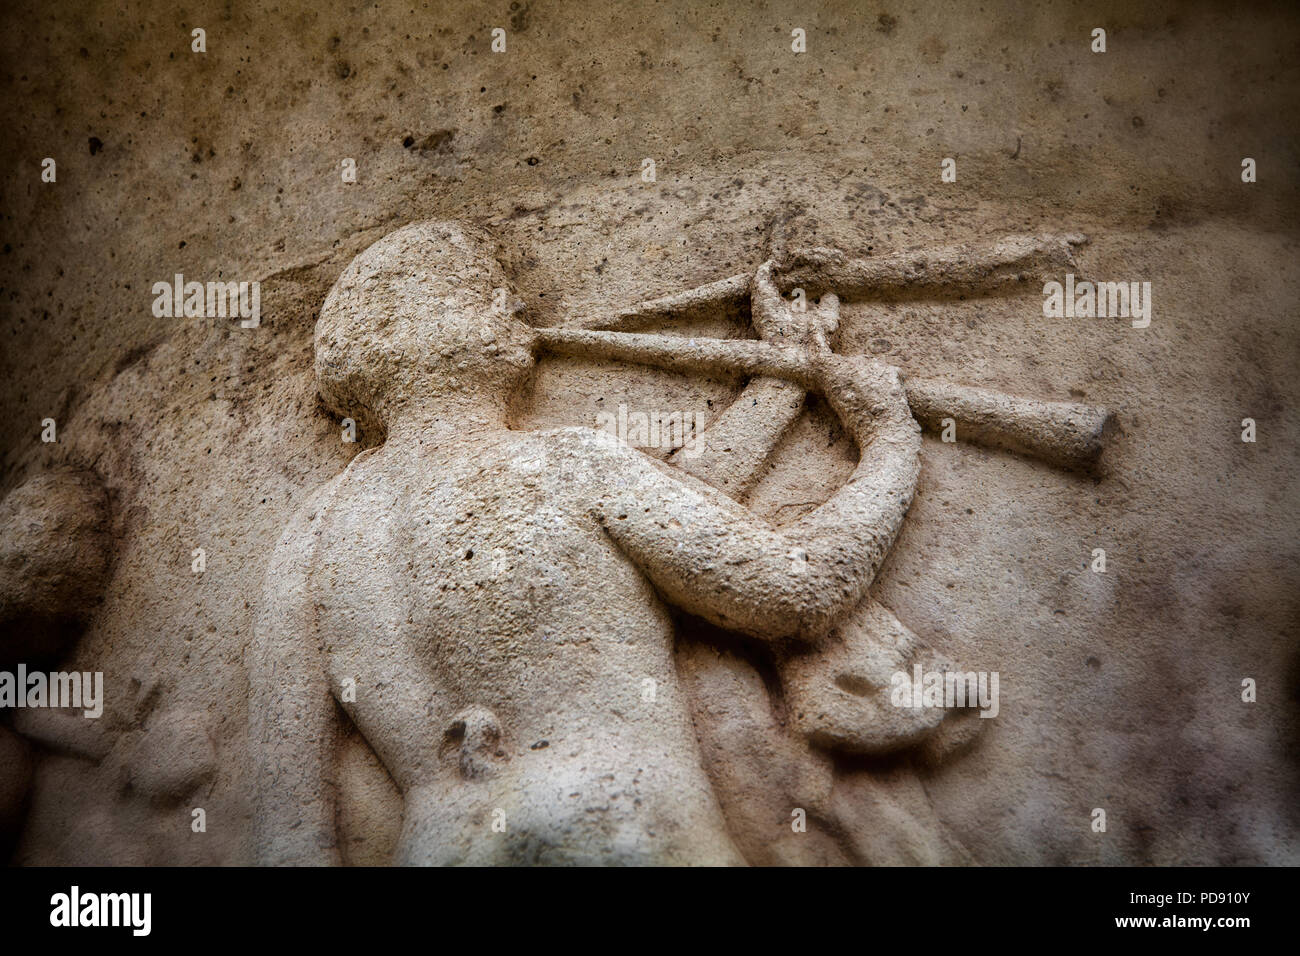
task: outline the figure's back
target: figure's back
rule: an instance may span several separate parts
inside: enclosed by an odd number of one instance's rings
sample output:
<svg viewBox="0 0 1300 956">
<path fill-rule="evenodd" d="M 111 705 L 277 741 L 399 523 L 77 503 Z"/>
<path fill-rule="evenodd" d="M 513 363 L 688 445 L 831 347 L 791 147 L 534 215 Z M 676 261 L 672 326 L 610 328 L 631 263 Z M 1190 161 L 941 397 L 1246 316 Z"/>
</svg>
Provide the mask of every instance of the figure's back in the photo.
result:
<svg viewBox="0 0 1300 956">
<path fill-rule="evenodd" d="M 673 665 L 671 619 L 639 570 L 612 544 L 587 504 L 588 479 L 617 480 L 619 457 L 594 433 L 575 430 L 548 434 L 499 432 L 449 453 L 384 449 L 356 461 L 320 512 L 309 589 L 332 688 L 408 797 L 401 854 L 411 862 L 512 859 L 520 862 L 683 859 L 730 863 L 734 856 L 703 769 Z M 347 679 L 355 681 L 355 703 L 341 693 Z"/>
</svg>

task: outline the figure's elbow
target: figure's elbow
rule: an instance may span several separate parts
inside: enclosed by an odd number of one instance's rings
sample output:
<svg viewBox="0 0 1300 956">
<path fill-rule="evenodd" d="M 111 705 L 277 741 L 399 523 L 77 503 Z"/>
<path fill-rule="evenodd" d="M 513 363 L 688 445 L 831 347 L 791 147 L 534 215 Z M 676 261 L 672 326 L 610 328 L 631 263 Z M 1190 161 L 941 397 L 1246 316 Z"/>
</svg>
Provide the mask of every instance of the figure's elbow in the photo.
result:
<svg viewBox="0 0 1300 956">
<path fill-rule="evenodd" d="M 856 576 L 830 562 L 812 560 L 801 550 L 790 557 L 790 565 L 783 575 L 772 581 L 770 589 L 758 600 L 753 617 L 755 636 L 771 639 L 792 637 L 814 643 L 820 641 L 831 629 L 839 618 L 853 607 L 862 595 Z"/>
</svg>

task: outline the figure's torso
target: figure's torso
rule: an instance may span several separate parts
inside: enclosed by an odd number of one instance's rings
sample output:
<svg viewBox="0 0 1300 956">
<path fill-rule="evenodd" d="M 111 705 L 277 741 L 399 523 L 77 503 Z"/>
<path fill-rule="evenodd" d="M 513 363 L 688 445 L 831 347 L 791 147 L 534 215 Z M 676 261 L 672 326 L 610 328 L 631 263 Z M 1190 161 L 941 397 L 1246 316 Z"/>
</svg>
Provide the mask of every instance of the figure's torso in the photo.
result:
<svg viewBox="0 0 1300 956">
<path fill-rule="evenodd" d="M 311 589 L 332 687 L 407 797 L 400 856 L 407 862 L 603 862 L 612 861 L 738 862 L 700 762 L 694 733 L 673 665 L 671 617 L 641 573 L 612 543 L 591 506 L 591 478 L 613 482 L 629 461 L 584 434 L 500 433 L 467 449 L 419 458 L 384 448 L 355 462 L 319 515 Z M 355 702 L 345 701 L 344 680 L 355 680 Z"/>
</svg>

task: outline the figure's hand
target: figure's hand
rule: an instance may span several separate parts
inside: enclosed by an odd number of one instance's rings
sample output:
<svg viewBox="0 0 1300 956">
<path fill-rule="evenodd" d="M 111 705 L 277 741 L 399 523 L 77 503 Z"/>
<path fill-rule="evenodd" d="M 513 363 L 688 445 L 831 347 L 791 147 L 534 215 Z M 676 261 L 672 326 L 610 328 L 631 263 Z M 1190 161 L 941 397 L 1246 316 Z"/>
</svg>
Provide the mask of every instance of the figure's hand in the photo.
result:
<svg viewBox="0 0 1300 956">
<path fill-rule="evenodd" d="M 816 306 L 799 312 L 783 298 L 772 276 L 773 262 L 769 260 L 760 266 L 751 285 L 751 299 L 752 319 L 756 330 L 764 341 L 813 350 L 818 353 L 830 351 L 832 338 L 839 327 L 839 299 L 833 292 L 823 295 Z"/>
</svg>

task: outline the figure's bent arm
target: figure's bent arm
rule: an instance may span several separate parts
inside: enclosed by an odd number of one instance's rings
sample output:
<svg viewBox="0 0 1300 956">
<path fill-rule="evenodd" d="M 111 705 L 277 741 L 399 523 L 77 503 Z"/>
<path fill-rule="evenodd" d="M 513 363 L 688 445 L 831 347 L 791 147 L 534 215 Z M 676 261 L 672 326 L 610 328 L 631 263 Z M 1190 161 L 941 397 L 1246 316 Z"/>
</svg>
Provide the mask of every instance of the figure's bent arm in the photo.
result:
<svg viewBox="0 0 1300 956">
<path fill-rule="evenodd" d="M 919 470 L 920 430 L 911 415 L 897 371 L 876 363 L 828 356 L 821 360 L 827 399 L 861 448 L 861 460 L 846 485 L 822 506 L 782 529 L 773 529 L 743 507 L 699 485 L 675 480 L 670 471 L 633 452 L 618 456 L 623 483 L 607 487 L 595 510 L 610 535 L 672 602 L 723 627 L 771 638 L 793 635 L 815 639 L 827 630 L 837 616 L 856 603 L 874 578 L 910 506 Z"/>
<path fill-rule="evenodd" d="M 249 721 L 255 788 L 254 829 L 256 862 L 263 865 L 322 865 L 339 863 L 334 814 L 335 800 L 334 766 L 338 729 L 334 703 L 328 687 L 323 653 L 314 624 L 308 587 L 315 529 L 312 522 L 316 503 L 297 513 L 286 529 L 267 566 L 262 604 L 257 613 L 249 663 L 250 684 Z M 314 501 L 328 500 L 328 492 Z"/>
</svg>

